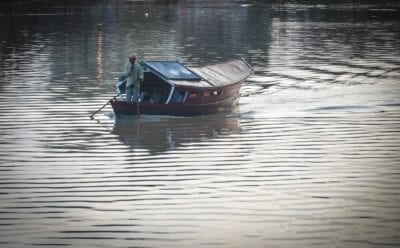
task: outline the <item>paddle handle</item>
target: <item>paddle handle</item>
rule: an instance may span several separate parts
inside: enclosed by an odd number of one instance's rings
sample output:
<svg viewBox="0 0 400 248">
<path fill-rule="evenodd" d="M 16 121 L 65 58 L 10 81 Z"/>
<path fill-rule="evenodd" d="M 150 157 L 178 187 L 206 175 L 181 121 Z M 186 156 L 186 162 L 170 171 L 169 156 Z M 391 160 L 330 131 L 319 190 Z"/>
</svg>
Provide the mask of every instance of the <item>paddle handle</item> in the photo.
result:
<svg viewBox="0 0 400 248">
<path fill-rule="evenodd" d="M 94 119 L 94 115 L 95 115 L 99 112 L 105 107 L 113 100 L 117 98 L 117 97 L 121 95 L 121 93 L 119 93 L 119 94 L 115 96 L 108 101 L 101 107 L 96 111 L 94 112 L 90 115 L 90 119 Z"/>
<path fill-rule="evenodd" d="M 139 107 L 141 99 L 140 98 L 140 93 L 137 100 L 137 118 L 140 118 L 140 105 Z"/>
</svg>

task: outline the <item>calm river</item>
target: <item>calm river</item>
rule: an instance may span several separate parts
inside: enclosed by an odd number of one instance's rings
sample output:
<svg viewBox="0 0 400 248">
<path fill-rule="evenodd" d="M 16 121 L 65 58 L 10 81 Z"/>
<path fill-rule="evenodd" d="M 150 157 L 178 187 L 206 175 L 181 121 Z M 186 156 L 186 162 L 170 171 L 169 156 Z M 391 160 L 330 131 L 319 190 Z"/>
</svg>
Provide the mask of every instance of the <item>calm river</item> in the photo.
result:
<svg viewBox="0 0 400 248">
<path fill-rule="evenodd" d="M 177 1 L 0 1 L 0 247 L 217 247 L 364 247 L 400 247 L 400 2 L 395 0 L 375 1 Z M 114 84 L 131 52 L 136 52 L 140 60 L 179 60 L 191 66 L 199 66 L 244 56 L 254 67 L 255 73 L 243 84 L 239 106 L 231 113 L 197 117 L 167 117 L 115 118 L 109 105 L 92 120 L 88 116 L 115 95 Z"/>
</svg>

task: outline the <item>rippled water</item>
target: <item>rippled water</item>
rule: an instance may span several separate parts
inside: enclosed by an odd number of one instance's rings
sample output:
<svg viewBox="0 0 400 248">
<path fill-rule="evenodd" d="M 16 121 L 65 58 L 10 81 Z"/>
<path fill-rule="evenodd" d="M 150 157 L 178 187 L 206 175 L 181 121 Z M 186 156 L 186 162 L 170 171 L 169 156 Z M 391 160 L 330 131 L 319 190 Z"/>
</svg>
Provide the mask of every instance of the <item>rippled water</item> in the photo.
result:
<svg viewBox="0 0 400 248">
<path fill-rule="evenodd" d="M 90 5 L 65 1 L 16 2 L 2 1 L 0 8 L 0 247 L 322 247 L 400 247 L 400 17 L 400 4 L 395 1 L 374 2 L 370 1 L 300 1 L 296 2 L 216 1 L 91 1 Z M 243 56 L 254 66 L 255 72 L 244 85 L 239 107 L 229 114 L 187 118 L 148 116 L 115 118 L 109 105 L 92 120 L 88 116 L 114 96 L 114 82 L 132 50 L 145 59 L 178 59 L 190 65 L 197 66 Z"/>
</svg>

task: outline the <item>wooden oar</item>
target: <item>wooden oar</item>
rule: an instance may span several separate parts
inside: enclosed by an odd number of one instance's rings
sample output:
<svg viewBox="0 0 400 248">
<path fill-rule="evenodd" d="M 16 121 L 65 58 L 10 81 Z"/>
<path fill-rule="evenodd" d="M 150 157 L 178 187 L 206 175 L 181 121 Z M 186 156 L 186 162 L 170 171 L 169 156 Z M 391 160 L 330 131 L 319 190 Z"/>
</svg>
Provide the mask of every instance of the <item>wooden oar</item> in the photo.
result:
<svg viewBox="0 0 400 248">
<path fill-rule="evenodd" d="M 137 118 L 140 119 L 140 105 L 139 107 L 140 101 L 140 93 L 137 99 Z"/>
<path fill-rule="evenodd" d="M 120 92 L 119 94 L 115 96 L 111 99 L 108 101 L 101 107 L 96 111 L 91 114 L 90 117 L 92 119 L 94 119 L 94 115 L 95 115 L 99 112 L 113 100 L 114 100 L 119 96 L 122 94 Z"/>
</svg>

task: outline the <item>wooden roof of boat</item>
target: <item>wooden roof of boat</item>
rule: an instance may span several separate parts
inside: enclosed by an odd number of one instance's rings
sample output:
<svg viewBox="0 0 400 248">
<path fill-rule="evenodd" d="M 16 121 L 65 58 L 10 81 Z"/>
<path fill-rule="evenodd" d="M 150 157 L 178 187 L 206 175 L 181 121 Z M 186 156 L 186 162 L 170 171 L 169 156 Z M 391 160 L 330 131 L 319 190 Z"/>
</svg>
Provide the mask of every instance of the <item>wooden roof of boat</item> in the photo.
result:
<svg viewBox="0 0 400 248">
<path fill-rule="evenodd" d="M 239 82 L 244 80 L 252 74 L 253 68 L 243 59 L 235 59 L 233 60 L 221 63 L 194 68 L 190 68 L 185 66 L 179 62 L 175 61 L 144 61 L 145 66 L 149 67 L 149 69 L 178 86 L 195 87 L 207 88 L 212 87 L 221 87 Z"/>
</svg>

